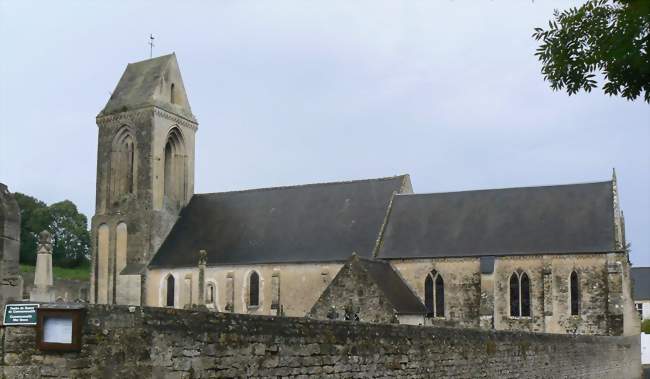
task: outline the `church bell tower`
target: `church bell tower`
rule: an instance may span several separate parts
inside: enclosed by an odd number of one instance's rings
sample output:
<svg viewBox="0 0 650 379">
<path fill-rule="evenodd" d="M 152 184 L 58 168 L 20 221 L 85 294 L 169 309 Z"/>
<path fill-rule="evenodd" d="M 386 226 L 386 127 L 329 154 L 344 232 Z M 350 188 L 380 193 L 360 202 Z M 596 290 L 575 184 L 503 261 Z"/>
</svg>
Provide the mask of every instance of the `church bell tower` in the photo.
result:
<svg viewBox="0 0 650 379">
<path fill-rule="evenodd" d="M 194 190 L 194 158 L 195 136 L 198 124 L 191 112 L 175 53 L 134 63 L 128 65 L 104 109 L 97 115 L 96 122 L 99 130 L 97 163 L 96 212 L 92 219 L 92 255 L 91 302 L 103 304 L 123 304 L 136 305 L 145 304 L 146 283 L 145 269 L 176 220 L 180 211 L 190 199 Z"/>
</svg>

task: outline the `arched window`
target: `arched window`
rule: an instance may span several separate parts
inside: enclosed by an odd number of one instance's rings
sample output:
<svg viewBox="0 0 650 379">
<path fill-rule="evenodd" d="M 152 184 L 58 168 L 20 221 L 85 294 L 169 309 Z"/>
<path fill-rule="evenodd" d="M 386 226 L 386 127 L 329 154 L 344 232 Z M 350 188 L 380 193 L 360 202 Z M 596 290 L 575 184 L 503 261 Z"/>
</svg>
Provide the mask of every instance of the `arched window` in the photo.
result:
<svg viewBox="0 0 650 379">
<path fill-rule="evenodd" d="M 436 317 L 444 317 L 444 282 L 441 276 L 438 274 L 436 278 L 435 285 L 436 290 L 435 291 L 435 302 L 436 306 L 435 309 L 435 313 Z"/>
<path fill-rule="evenodd" d="M 427 316 L 434 316 L 434 304 L 433 283 L 433 279 L 429 273 L 425 280 L 425 305 L 427 312 Z"/>
<path fill-rule="evenodd" d="M 259 275 L 257 272 L 253 271 L 250 276 L 249 281 L 249 306 L 259 306 Z"/>
<path fill-rule="evenodd" d="M 215 302 L 215 287 L 213 283 L 208 283 L 206 287 L 206 292 L 205 297 L 207 305 L 208 304 L 214 304 Z"/>
<path fill-rule="evenodd" d="M 517 274 L 513 273 L 510 279 L 510 315 L 516 317 L 520 316 L 520 310 L 519 303 L 520 305 L 519 286 L 519 278 Z"/>
<path fill-rule="evenodd" d="M 172 192 L 173 182 L 173 169 L 174 157 L 172 145 L 169 140 L 165 145 L 164 160 L 164 187 L 165 195 L 169 196 Z"/>
<path fill-rule="evenodd" d="M 530 283 L 528 275 L 525 273 L 523 273 L 520 280 L 521 284 L 521 316 L 526 317 L 530 317 L 531 313 L 530 290 Z"/>
<path fill-rule="evenodd" d="M 182 134 L 178 128 L 175 127 L 170 130 L 164 149 L 164 184 L 163 188 L 165 196 L 172 200 L 182 200 L 185 198 L 186 184 L 186 159 L 184 143 Z"/>
<path fill-rule="evenodd" d="M 445 317 L 444 308 L 444 282 L 442 276 L 435 271 L 430 272 L 425 279 L 425 306 L 427 310 L 427 315 L 430 317 Z"/>
<path fill-rule="evenodd" d="M 166 306 L 170 307 L 174 307 L 175 289 L 175 281 L 174 276 L 170 274 L 167 278 L 167 282 L 166 301 Z"/>
<path fill-rule="evenodd" d="M 514 317 L 530 317 L 531 315 L 530 282 L 528 275 L 525 273 L 517 274 L 519 273 L 513 273 L 510 278 L 509 284 L 510 300 L 510 315 Z"/>
<path fill-rule="evenodd" d="M 113 141 L 110 164 L 111 168 L 111 192 L 115 200 L 122 194 L 134 192 L 135 172 L 136 167 L 135 162 L 135 148 L 133 136 L 128 126 L 123 126 L 116 134 Z"/>
<path fill-rule="evenodd" d="M 573 271 L 570 276 L 570 299 L 571 315 L 579 315 L 580 307 L 580 295 L 579 282 L 577 272 Z"/>
<path fill-rule="evenodd" d="M 175 89 L 175 85 L 176 84 L 172 83 L 170 89 L 170 102 L 173 104 L 177 103 L 176 102 Z"/>
</svg>

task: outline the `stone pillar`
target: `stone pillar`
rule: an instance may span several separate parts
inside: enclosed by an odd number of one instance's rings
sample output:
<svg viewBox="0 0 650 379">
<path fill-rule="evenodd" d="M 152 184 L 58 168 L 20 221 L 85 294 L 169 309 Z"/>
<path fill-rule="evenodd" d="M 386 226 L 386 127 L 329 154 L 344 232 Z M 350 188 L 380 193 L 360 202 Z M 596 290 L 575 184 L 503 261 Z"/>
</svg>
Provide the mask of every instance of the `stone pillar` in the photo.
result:
<svg viewBox="0 0 650 379">
<path fill-rule="evenodd" d="M 481 290 L 479 314 L 480 318 L 480 327 L 484 329 L 494 329 L 494 274 L 495 258 L 491 256 L 480 257 L 480 280 Z"/>
<path fill-rule="evenodd" d="M 624 304 L 623 291 L 622 262 L 616 253 L 609 253 L 607 256 L 607 284 L 608 288 L 607 295 L 607 327 L 609 335 L 623 335 L 623 312 Z"/>
<path fill-rule="evenodd" d="M 0 183 L 0 311 L 2 311 L 4 304 L 13 300 L 21 300 L 23 295 L 23 281 L 19 271 L 20 229 L 21 220 L 19 207 L 15 199 L 8 189 L 6 185 Z"/>
<path fill-rule="evenodd" d="M 542 282 L 542 287 L 543 325 L 543 331 L 548 332 L 555 327 L 556 327 L 553 314 L 554 314 L 554 303 L 555 301 L 553 293 L 553 274 L 552 257 L 548 255 L 543 255 Z"/>
<path fill-rule="evenodd" d="M 52 264 L 52 238 L 50 233 L 44 230 L 39 235 L 39 242 L 37 252 L 37 257 L 34 281 L 34 287 L 30 294 L 30 301 L 49 302 L 55 301 L 54 300 Z"/>
<path fill-rule="evenodd" d="M 207 263 L 207 254 L 206 250 L 200 250 L 199 253 L 198 270 L 199 268 L 198 279 L 198 305 L 205 305 L 205 271 Z"/>
</svg>

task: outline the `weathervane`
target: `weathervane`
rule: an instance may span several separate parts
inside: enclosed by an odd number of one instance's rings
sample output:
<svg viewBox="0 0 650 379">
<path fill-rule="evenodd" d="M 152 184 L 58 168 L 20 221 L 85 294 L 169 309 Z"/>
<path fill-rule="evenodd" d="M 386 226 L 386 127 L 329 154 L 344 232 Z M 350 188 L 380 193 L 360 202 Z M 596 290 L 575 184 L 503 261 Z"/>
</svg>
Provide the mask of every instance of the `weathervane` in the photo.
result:
<svg viewBox="0 0 650 379">
<path fill-rule="evenodd" d="M 154 43 L 154 38 L 152 34 L 150 34 L 149 40 L 150 40 L 148 44 L 150 45 L 150 58 L 152 58 Z"/>
</svg>

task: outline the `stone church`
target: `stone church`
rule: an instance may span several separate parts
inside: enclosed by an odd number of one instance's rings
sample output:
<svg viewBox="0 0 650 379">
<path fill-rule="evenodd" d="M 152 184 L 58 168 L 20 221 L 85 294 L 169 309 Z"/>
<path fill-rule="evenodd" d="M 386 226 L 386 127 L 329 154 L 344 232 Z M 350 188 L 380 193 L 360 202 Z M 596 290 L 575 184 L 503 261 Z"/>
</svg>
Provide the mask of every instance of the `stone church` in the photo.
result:
<svg viewBox="0 0 650 379">
<path fill-rule="evenodd" d="M 225 312 L 387 322 L 543 332 L 620 335 L 639 331 L 631 297 L 630 264 L 626 247 L 623 216 L 618 204 L 616 176 L 607 182 L 423 194 L 415 194 L 408 175 L 362 180 L 199 194 L 194 193 L 194 145 L 198 124 L 191 110 L 175 54 L 129 64 L 109 100 L 96 119 L 99 132 L 97 164 L 96 213 L 92 219 L 93 259 L 91 294 L 92 302 L 179 308 L 197 306 Z"/>
</svg>

